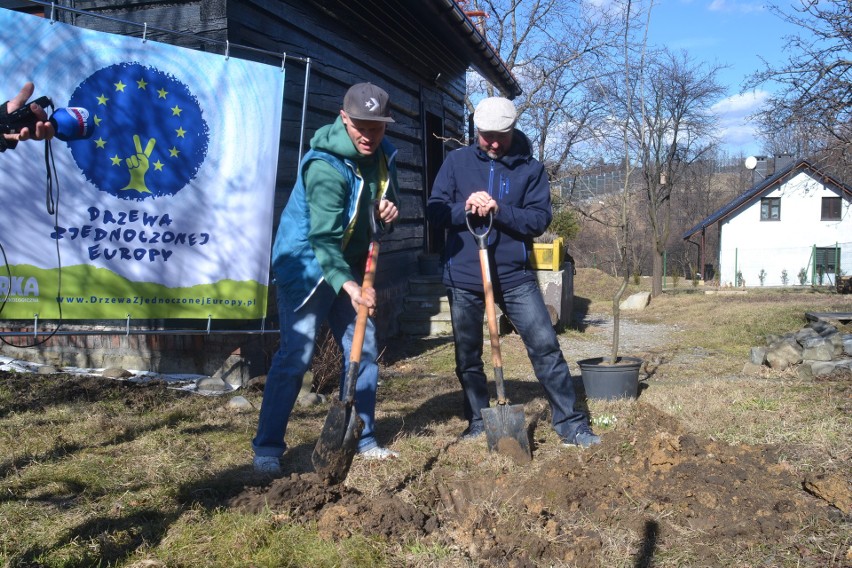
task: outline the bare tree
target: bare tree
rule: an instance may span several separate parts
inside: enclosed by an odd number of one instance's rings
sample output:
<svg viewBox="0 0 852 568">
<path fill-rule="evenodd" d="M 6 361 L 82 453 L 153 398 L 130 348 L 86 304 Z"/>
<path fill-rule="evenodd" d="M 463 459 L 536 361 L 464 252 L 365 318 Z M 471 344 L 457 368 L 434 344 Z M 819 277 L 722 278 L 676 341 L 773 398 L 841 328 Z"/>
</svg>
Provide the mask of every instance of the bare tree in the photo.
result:
<svg viewBox="0 0 852 568">
<path fill-rule="evenodd" d="M 601 64 L 613 50 L 619 24 L 617 16 L 580 0 L 477 0 L 474 8 L 487 14 L 483 26 L 486 37 L 521 84 L 524 94 L 515 101 L 520 114 L 520 127 L 530 139 L 537 159 L 547 166 L 552 179 L 559 179 L 566 165 L 590 160 L 584 152 L 590 147 L 605 116 L 603 106 L 595 92 L 595 80 L 601 71 Z M 467 102 L 468 111 L 472 113 L 477 97 L 495 95 L 493 87 L 481 80 L 469 81 Z"/>
<path fill-rule="evenodd" d="M 643 73 L 644 81 L 634 79 L 628 84 L 643 87 L 642 93 L 624 93 L 622 84 L 612 83 L 609 88 L 614 89 L 619 100 L 627 101 L 630 95 L 634 99 L 633 110 L 628 113 L 628 105 L 623 104 L 619 111 L 619 120 L 623 120 L 631 129 L 632 150 L 639 163 L 651 238 L 654 244 L 652 259 L 652 296 L 662 294 L 663 256 L 671 236 L 672 205 L 671 198 L 674 191 L 683 190 L 685 173 L 690 164 L 707 156 L 713 147 L 716 118 L 710 111 L 711 106 L 724 92 L 724 88 L 718 84 L 716 76 L 720 67 L 694 63 L 685 52 L 674 53 L 664 50 L 649 55 L 642 69 L 634 69 L 634 73 Z"/>
<path fill-rule="evenodd" d="M 787 13 L 777 6 L 770 7 L 780 18 L 801 28 L 802 33 L 786 37 L 788 60 L 781 65 L 773 66 L 765 62 L 765 68 L 751 76 L 744 87 L 751 88 L 769 82 L 778 83 L 782 88 L 769 99 L 759 116 L 768 138 L 792 132 L 798 133 L 801 142 L 803 133 L 811 146 L 807 152 L 828 151 L 837 160 L 849 163 L 852 156 L 852 43 L 852 12 L 849 0 L 799 0 L 792 12 Z M 795 152 L 798 148 L 788 148 L 787 152 Z M 820 131 L 814 134 L 814 126 Z"/>
</svg>

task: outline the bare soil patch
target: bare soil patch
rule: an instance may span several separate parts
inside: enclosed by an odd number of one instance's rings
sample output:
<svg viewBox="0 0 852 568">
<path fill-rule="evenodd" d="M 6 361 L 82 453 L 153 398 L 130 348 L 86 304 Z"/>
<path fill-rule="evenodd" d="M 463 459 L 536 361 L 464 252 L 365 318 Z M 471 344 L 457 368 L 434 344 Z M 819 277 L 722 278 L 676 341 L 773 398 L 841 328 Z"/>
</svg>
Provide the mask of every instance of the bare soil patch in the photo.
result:
<svg viewBox="0 0 852 568">
<path fill-rule="evenodd" d="M 379 416 L 380 429 L 391 427 L 403 441 L 420 437 L 428 448 L 420 453 L 407 452 L 395 463 L 354 463 L 356 481 L 334 486 L 325 484 L 309 467 L 310 439 L 285 455 L 285 476 L 279 479 L 255 478 L 248 469 L 219 481 L 203 499 L 182 503 L 187 509 L 199 503 L 209 510 L 221 509 L 250 514 L 272 514 L 278 522 L 314 527 L 320 537 L 333 543 L 357 534 L 375 539 L 400 552 L 416 542 L 421 549 L 444 550 L 452 560 L 429 562 L 437 566 L 581 566 L 628 565 L 727 566 L 730 559 L 760 559 L 760 565 L 818 567 L 852 565 L 848 536 L 852 510 L 848 474 L 801 474 L 785 460 L 792 448 L 779 445 L 730 444 L 695 434 L 678 419 L 639 399 L 623 407 L 615 424 L 602 430 L 603 444 L 591 449 L 561 448 L 553 435 L 538 382 L 513 377 L 529 373 L 515 364 L 525 356 L 516 338 L 505 338 L 510 400 L 523 402 L 532 431 L 533 462 L 524 466 L 487 452 L 485 439 L 462 442 L 441 433 L 438 424 L 455 419 L 458 386 L 451 373 L 432 373 L 421 356 L 401 351 L 385 358 L 379 408 L 395 397 L 409 399 L 415 410 L 398 419 Z M 138 411 L 166 407 L 176 397 L 194 396 L 157 381 L 140 383 L 74 375 L 28 375 L 0 372 L 0 417 L 14 413 L 39 412 L 54 404 L 112 401 Z M 671 326 L 627 323 L 622 335 L 629 350 L 652 354 L 663 349 L 666 339 L 677 330 Z M 599 341 L 561 339 L 572 360 L 601 354 Z M 841 395 L 833 402 L 849 409 L 852 380 L 846 375 L 830 378 Z M 589 333 L 606 336 L 605 318 L 589 322 Z M 7 463 L 0 469 L 5 476 L 24 463 Z M 325 415 L 318 410 L 314 419 L 317 432 Z M 418 378 L 403 385 L 394 383 L 399 376 Z M 687 356 L 706 359 L 707 353 L 690 350 Z M 664 388 L 669 377 L 662 375 L 655 387 Z M 803 546 L 813 534 L 813 546 Z"/>
<path fill-rule="evenodd" d="M 496 473 L 480 469 L 464 472 L 438 465 L 433 471 L 435 480 L 430 500 L 410 505 L 392 491 L 378 495 L 365 495 L 342 486 L 327 487 L 313 474 L 295 474 L 271 482 L 270 486 L 250 488 L 230 501 L 230 506 L 256 512 L 269 508 L 299 522 L 317 522 L 320 532 L 333 539 L 359 531 L 394 541 L 429 537 L 446 546 L 463 550 L 480 566 L 597 565 L 597 557 L 607 535 L 600 527 L 626 527 L 635 535 L 634 558 L 649 561 L 658 542 L 670 535 L 686 532 L 701 534 L 702 546 L 693 552 L 706 559 L 743 549 L 783 542 L 799 526 L 836 522 L 843 514 L 780 462 L 777 448 L 726 444 L 685 434 L 676 420 L 641 402 L 631 421 L 606 434 L 600 447 L 590 450 L 567 449 L 537 466 L 535 476 L 521 468 L 507 467 Z M 822 565 L 830 559 L 802 557 L 806 565 Z M 827 489 L 829 480 L 818 484 Z"/>
</svg>

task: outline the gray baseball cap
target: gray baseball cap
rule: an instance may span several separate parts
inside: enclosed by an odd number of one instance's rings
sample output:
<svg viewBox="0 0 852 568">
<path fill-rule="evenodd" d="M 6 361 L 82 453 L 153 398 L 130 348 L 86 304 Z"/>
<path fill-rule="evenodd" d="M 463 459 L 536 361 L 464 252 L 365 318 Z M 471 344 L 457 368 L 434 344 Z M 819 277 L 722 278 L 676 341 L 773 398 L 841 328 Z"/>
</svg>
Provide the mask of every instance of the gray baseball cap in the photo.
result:
<svg viewBox="0 0 852 568">
<path fill-rule="evenodd" d="M 390 106 L 388 93 L 379 87 L 367 82 L 353 85 L 347 92 L 344 98 L 343 109 L 350 118 L 360 120 L 386 122 L 395 122 L 390 115 Z"/>
</svg>

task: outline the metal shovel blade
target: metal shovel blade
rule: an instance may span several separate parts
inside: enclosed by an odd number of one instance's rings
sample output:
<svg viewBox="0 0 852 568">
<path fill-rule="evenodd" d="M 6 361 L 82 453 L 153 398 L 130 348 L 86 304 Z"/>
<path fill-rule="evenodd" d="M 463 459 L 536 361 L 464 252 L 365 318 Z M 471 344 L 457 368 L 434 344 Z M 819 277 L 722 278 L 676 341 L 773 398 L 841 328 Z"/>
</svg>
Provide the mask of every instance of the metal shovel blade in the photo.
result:
<svg viewBox="0 0 852 568">
<path fill-rule="evenodd" d="M 334 400 L 328 414 L 323 428 L 312 454 L 312 463 L 316 472 L 323 478 L 332 483 L 341 483 L 346 477 L 357 450 L 358 441 L 364 426 L 363 422 L 351 403 L 347 404 L 342 401 Z"/>
<path fill-rule="evenodd" d="M 532 458 L 525 422 L 525 413 L 522 405 L 498 404 L 494 407 L 481 410 L 489 450 L 506 455 L 519 464 L 529 463 Z"/>
</svg>

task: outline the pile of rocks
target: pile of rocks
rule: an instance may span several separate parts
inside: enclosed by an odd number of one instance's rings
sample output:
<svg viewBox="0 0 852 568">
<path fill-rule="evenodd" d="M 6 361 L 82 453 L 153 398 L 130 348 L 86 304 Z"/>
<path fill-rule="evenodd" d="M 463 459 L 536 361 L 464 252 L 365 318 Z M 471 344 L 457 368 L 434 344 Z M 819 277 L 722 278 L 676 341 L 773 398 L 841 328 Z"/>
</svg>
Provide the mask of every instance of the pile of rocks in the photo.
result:
<svg viewBox="0 0 852 568">
<path fill-rule="evenodd" d="M 750 362 L 746 364 L 745 372 L 757 372 L 761 368 L 767 366 L 773 369 L 779 370 L 798 365 L 797 372 L 801 379 L 810 379 L 838 374 L 848 374 L 852 378 L 852 333 L 841 331 L 848 326 L 833 325 L 824 321 L 814 321 L 809 323 L 800 330 L 782 335 L 768 335 L 766 346 L 751 348 Z"/>
</svg>

